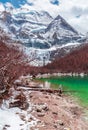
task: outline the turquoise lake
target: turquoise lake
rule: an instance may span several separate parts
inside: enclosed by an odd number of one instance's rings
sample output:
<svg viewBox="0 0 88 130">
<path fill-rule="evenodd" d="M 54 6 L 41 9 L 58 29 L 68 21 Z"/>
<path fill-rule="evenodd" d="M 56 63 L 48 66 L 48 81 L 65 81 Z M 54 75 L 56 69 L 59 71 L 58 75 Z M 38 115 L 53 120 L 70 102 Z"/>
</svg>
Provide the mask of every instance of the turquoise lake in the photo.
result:
<svg viewBox="0 0 88 130">
<path fill-rule="evenodd" d="M 50 83 L 52 88 L 57 89 L 59 88 L 59 85 L 61 85 L 63 90 L 70 91 L 70 94 L 74 96 L 74 97 L 78 99 L 79 103 L 80 103 L 84 106 L 88 107 L 88 76 L 84 77 L 53 77 L 49 78 L 41 79 L 43 82 L 47 82 L 46 81 Z"/>
</svg>

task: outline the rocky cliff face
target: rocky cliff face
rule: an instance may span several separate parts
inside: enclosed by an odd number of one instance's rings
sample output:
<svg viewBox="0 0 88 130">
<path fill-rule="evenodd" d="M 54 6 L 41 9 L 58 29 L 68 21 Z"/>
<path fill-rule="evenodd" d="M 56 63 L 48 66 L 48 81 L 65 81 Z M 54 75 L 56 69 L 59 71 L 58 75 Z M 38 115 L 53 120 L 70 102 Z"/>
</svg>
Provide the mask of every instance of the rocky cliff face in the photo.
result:
<svg viewBox="0 0 88 130">
<path fill-rule="evenodd" d="M 13 43 L 16 44 L 19 42 L 23 47 L 25 52 L 25 47 L 27 51 L 26 51 L 29 56 L 31 53 L 36 51 L 36 56 L 35 56 L 38 61 L 43 60 L 43 57 L 46 57 L 47 63 L 58 56 L 60 56 L 61 57 L 70 52 L 76 47 L 80 44 L 86 40 L 85 36 L 84 36 L 80 34 L 59 15 L 54 19 L 48 12 L 44 11 L 39 12 L 33 11 L 26 12 L 22 13 L 21 12 L 19 13 L 14 14 L 14 13 L 7 11 L 2 11 L 4 12 L 0 12 L 0 39 L 7 42 L 7 41 L 13 44 Z M 40 66 L 40 63 L 39 64 Z"/>
<path fill-rule="evenodd" d="M 77 42 L 85 40 L 83 39 L 85 38 L 81 35 L 73 28 L 59 15 L 54 19 L 52 18 L 48 12 L 43 11 L 39 12 L 33 11 L 25 13 L 21 13 L 13 14 L 9 12 L 6 11 L 2 12 L 1 13 L 0 18 L 0 22 L 1 26 L 5 31 L 7 33 L 11 33 L 16 40 L 19 39 L 23 45 L 24 44 L 26 46 L 31 47 L 44 49 L 42 48 L 49 48 L 55 45 L 60 45 L 65 44 L 71 42 Z"/>
</svg>

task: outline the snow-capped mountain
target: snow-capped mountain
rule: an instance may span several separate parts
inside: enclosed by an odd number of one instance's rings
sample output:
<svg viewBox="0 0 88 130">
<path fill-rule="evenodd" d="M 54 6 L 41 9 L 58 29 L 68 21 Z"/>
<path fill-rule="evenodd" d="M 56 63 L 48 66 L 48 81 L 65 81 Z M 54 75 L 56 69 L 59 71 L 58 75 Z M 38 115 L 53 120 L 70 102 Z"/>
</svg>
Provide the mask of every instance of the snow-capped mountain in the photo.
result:
<svg viewBox="0 0 88 130">
<path fill-rule="evenodd" d="M 23 44 L 29 47 L 39 48 L 43 49 L 45 48 L 49 48 L 53 46 L 51 45 L 60 45 L 65 44 L 71 42 L 77 42 L 83 39 L 82 35 L 78 35 L 80 34 L 74 29 L 59 15 L 54 19 L 50 15 L 48 12 L 44 11 L 39 12 L 33 11 L 27 12 L 25 13 L 21 13 L 13 14 L 9 12 L 5 11 L 3 11 L 0 16 L 0 20 L 1 28 L 3 24 L 4 30 L 5 30 L 9 33 L 12 33 L 14 38 L 17 40 L 17 39 Z"/>
<path fill-rule="evenodd" d="M 24 37 L 25 40 L 25 35 L 27 36 L 26 39 L 27 40 L 28 38 L 28 40 L 25 45 L 29 46 L 29 47 L 33 46 L 31 47 L 37 48 L 41 48 L 41 49 L 53 47 L 51 46 L 56 45 L 60 45 L 65 44 L 71 42 L 81 42 L 85 41 L 85 38 L 80 34 L 73 28 L 59 15 L 54 19 L 52 17 L 52 20 L 50 15 L 49 17 L 49 13 L 47 16 L 48 20 L 49 21 L 47 25 L 42 22 L 40 23 L 37 22 L 34 26 L 33 22 L 31 23 L 30 24 L 31 28 L 32 26 L 31 30 L 29 30 L 28 29 L 28 28 L 30 29 L 29 25 L 29 23 L 25 25 L 23 24 L 22 28 L 21 29 L 20 34 L 21 34 L 22 31 L 22 35 L 20 35 L 18 34 L 20 37 L 20 39 Z M 37 27 L 36 29 L 36 25 L 37 23 Z M 29 31 L 27 33 L 27 30 Z M 45 22 L 45 19 L 44 20 Z"/>
<path fill-rule="evenodd" d="M 72 27 L 59 15 L 50 23 L 45 31 L 46 32 L 45 35 L 52 43 L 53 45 L 56 44 L 65 44 L 69 42 L 72 42 L 81 40 L 82 36 L 83 35 L 79 35 L 79 33 Z"/>
<path fill-rule="evenodd" d="M 68 53 L 72 50 L 72 46 L 73 48 L 77 47 L 81 42 L 85 41 L 85 37 L 77 32 L 73 27 L 72 27 L 59 15 L 54 19 L 48 12 L 44 11 L 36 12 L 38 11 L 30 11 L 22 13 L 22 11 L 19 12 L 21 13 L 13 13 L 5 10 L 5 11 L 0 12 L 0 29 L 1 35 L 0 33 L 0 38 L 7 41 L 8 40 L 15 43 L 19 41 L 24 48 L 25 48 L 26 46 L 26 51 L 24 50 L 28 54 L 30 55 L 31 53 L 36 51 L 36 59 L 38 59 L 38 61 L 44 57 L 48 60 L 52 60 L 54 58 L 58 56 L 60 56 L 59 53 L 63 55 L 62 56 Z M 69 46 L 66 44 L 71 43 Z M 65 50 L 61 52 L 60 50 Z M 47 59 L 47 55 L 48 55 L 48 59 Z M 78 43 L 80 43 L 79 44 L 75 44 Z M 54 48 L 56 49 L 51 49 Z M 28 48 L 28 52 L 27 50 Z M 65 49 L 62 49 L 63 48 Z"/>
<path fill-rule="evenodd" d="M 34 43 L 35 44 L 34 47 L 36 47 L 41 48 L 36 44 L 35 43 L 35 39 L 39 38 L 41 42 L 41 39 L 39 33 L 40 32 L 41 32 L 47 28 L 48 24 L 54 19 L 45 11 L 38 12 L 34 11 L 33 11 L 25 13 L 10 14 L 12 13 L 5 11 L 2 12 L 1 11 L 0 20 L 1 29 L 2 27 L 5 31 L 6 29 L 6 33 L 12 33 L 14 38 L 17 40 L 17 39 L 24 44 L 29 46 L 29 47 L 33 46 L 30 44 Z"/>
</svg>

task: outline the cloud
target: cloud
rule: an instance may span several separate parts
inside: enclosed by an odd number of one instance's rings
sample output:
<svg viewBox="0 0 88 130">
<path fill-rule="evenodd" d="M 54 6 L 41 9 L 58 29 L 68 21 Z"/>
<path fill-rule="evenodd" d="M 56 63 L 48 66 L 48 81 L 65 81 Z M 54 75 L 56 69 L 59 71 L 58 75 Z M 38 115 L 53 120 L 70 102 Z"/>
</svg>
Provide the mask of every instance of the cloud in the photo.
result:
<svg viewBox="0 0 88 130">
<path fill-rule="evenodd" d="M 74 28 L 80 32 L 84 33 L 88 32 L 87 23 L 88 25 L 88 1 L 86 0 L 58 0 L 60 1 L 56 0 L 27 0 L 27 2 L 32 2 L 33 4 L 34 5 L 28 8 L 31 10 L 35 10 L 39 11 L 43 10 L 47 11 L 54 17 L 55 17 L 59 14 L 66 19 L 67 22 L 71 24 Z M 58 2 L 58 4 L 55 4 L 55 2 Z M 24 6 L 25 8 L 25 5 Z M 26 6 L 27 8 L 27 5 Z"/>
<path fill-rule="evenodd" d="M 48 11 L 51 15 L 55 17 L 58 13 L 57 10 L 58 12 L 58 7 L 56 3 L 54 3 L 59 1 L 57 0 L 27 0 L 28 4 L 30 1 L 33 5 L 34 6 L 30 6 L 29 9 L 31 10 L 35 10 L 39 11 L 43 10 Z M 21 6 L 24 7 L 25 7 L 25 5 Z M 26 6 L 27 6 L 27 5 L 26 4 Z"/>
<path fill-rule="evenodd" d="M 4 11 L 5 9 L 2 3 L 0 3 L 0 11 Z"/>
<path fill-rule="evenodd" d="M 54 17 L 55 17 L 59 14 L 60 15 L 64 18 L 65 18 L 67 22 L 71 24 L 74 28 L 80 32 L 84 33 L 88 32 L 87 23 L 88 25 L 88 1 L 86 0 L 23 0 L 25 2 L 21 2 L 25 4 L 21 4 L 21 10 L 23 7 L 24 11 L 32 11 L 30 10 L 43 11 L 41 10 L 47 11 Z M 2 4 L 0 4 L 0 10 L 3 10 L 4 8 Z M 18 10 L 18 13 L 20 9 L 18 8 L 19 9 L 14 9 L 16 13 Z M 14 1 L 16 1 L 16 0 L 12 0 L 14 4 Z M 20 0 L 18 0 L 20 1 L 22 0 Z"/>
<path fill-rule="evenodd" d="M 88 32 L 87 23 L 88 25 L 88 1 L 86 0 L 60 0 L 59 10 L 59 14 L 67 20 L 68 22 L 69 23 L 77 30 L 80 32 L 84 33 Z"/>
<path fill-rule="evenodd" d="M 10 2 L 6 2 L 5 7 L 12 8 L 14 8 L 12 4 Z"/>
</svg>

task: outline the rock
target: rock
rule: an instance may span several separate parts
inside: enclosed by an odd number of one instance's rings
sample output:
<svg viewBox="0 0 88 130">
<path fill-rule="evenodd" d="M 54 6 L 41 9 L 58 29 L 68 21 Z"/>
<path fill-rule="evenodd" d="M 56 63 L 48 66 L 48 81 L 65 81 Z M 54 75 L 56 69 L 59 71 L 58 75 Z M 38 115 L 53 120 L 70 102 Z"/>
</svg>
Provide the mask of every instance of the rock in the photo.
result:
<svg viewBox="0 0 88 130">
<path fill-rule="evenodd" d="M 5 127 L 9 127 L 11 126 L 6 124 Z"/>
<path fill-rule="evenodd" d="M 43 108 L 41 108 L 45 111 L 48 111 L 49 109 L 47 105 L 43 105 Z"/>
<path fill-rule="evenodd" d="M 62 126 L 64 125 L 63 121 L 62 120 L 58 120 L 56 123 Z"/>
<path fill-rule="evenodd" d="M 20 80 L 16 80 L 14 83 L 15 85 L 20 86 L 22 85 L 22 82 Z"/>
<path fill-rule="evenodd" d="M 9 106 L 10 108 L 15 107 L 19 107 L 19 108 L 24 110 L 28 109 L 29 105 L 27 102 L 26 97 L 23 93 L 22 91 L 20 94 L 15 97 L 15 101 L 10 103 Z"/>
<path fill-rule="evenodd" d="M 54 124 L 54 128 L 57 128 L 57 126 L 58 125 Z"/>
<path fill-rule="evenodd" d="M 24 110 L 27 110 L 29 106 L 29 103 L 25 102 L 24 102 L 20 108 Z"/>
<path fill-rule="evenodd" d="M 30 95 L 30 98 L 33 98 L 33 95 Z"/>
<path fill-rule="evenodd" d="M 19 112 L 16 112 L 17 115 L 19 115 Z"/>
<path fill-rule="evenodd" d="M 76 106 L 75 107 L 71 107 L 70 110 L 73 115 L 78 116 L 79 116 L 82 111 L 82 109 Z"/>
<path fill-rule="evenodd" d="M 39 124 L 43 122 L 40 120 L 36 122 Z"/>
<path fill-rule="evenodd" d="M 83 121 L 88 121 L 88 118 L 85 114 L 82 118 Z"/>
<path fill-rule="evenodd" d="M 18 107 L 22 106 L 21 105 L 20 99 L 19 101 L 17 101 L 9 103 L 9 108 Z"/>
<path fill-rule="evenodd" d="M 54 128 L 57 128 L 57 125 L 54 125 Z"/>
<path fill-rule="evenodd" d="M 29 122 L 33 121 L 29 118 L 28 121 Z"/>
<path fill-rule="evenodd" d="M 37 106 L 36 109 L 37 112 L 42 112 L 42 107 L 41 106 Z"/>
<path fill-rule="evenodd" d="M 59 105 L 55 103 L 55 104 L 52 105 L 58 106 Z"/>
<path fill-rule="evenodd" d="M 38 116 L 41 117 L 45 116 L 45 113 L 38 113 Z"/>
<path fill-rule="evenodd" d="M 56 112 L 52 112 L 52 114 L 58 115 L 58 113 Z"/>
<path fill-rule="evenodd" d="M 64 128 L 64 130 L 72 130 L 69 128 Z"/>
<path fill-rule="evenodd" d="M 3 128 L 3 130 L 7 130 L 8 129 L 6 128 L 11 126 L 6 124 Z"/>
<path fill-rule="evenodd" d="M 45 98 L 49 98 L 50 97 L 46 95 Z"/>
<path fill-rule="evenodd" d="M 64 125 L 63 121 L 62 120 L 58 120 L 58 124 L 62 126 Z"/>
<path fill-rule="evenodd" d="M 20 126 L 23 126 L 25 124 L 20 124 Z"/>
<path fill-rule="evenodd" d="M 5 128 L 4 126 L 3 130 L 7 130 L 6 126 Z"/>
<path fill-rule="evenodd" d="M 37 112 L 48 111 L 49 109 L 46 104 L 42 104 L 37 106 L 36 105 L 36 110 Z"/>
<path fill-rule="evenodd" d="M 34 120 L 33 117 L 30 117 L 28 120 L 28 122 L 30 122 Z"/>
<path fill-rule="evenodd" d="M 57 100 L 61 98 L 60 97 L 56 97 Z"/>
<path fill-rule="evenodd" d="M 24 115 L 20 115 L 21 120 L 25 121 L 26 119 Z"/>
</svg>

